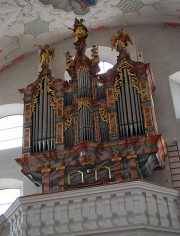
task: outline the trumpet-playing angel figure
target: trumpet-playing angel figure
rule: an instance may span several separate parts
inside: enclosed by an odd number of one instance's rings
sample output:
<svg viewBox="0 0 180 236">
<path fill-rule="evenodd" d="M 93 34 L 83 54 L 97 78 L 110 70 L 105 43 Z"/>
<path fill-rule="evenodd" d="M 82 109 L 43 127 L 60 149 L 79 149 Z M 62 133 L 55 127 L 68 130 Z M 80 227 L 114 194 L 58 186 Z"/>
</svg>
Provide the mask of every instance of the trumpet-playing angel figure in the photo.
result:
<svg viewBox="0 0 180 236">
<path fill-rule="evenodd" d="M 115 49 L 117 50 L 115 51 L 119 51 L 121 49 L 126 48 L 127 44 L 128 46 L 128 42 L 132 45 L 134 44 L 133 41 L 127 32 L 123 32 L 123 29 L 125 25 L 123 22 L 121 29 L 120 27 L 120 30 L 118 30 L 116 35 L 114 34 L 112 35 L 111 40 L 111 46 L 112 50 Z"/>
<path fill-rule="evenodd" d="M 32 46 L 36 46 L 40 48 L 41 50 L 39 56 L 39 61 L 42 66 L 49 65 L 50 62 L 53 58 L 54 60 L 55 52 L 55 51 L 53 47 L 51 47 L 48 45 L 47 44 L 43 46 L 41 45 L 35 45 L 35 44 Z"/>
</svg>

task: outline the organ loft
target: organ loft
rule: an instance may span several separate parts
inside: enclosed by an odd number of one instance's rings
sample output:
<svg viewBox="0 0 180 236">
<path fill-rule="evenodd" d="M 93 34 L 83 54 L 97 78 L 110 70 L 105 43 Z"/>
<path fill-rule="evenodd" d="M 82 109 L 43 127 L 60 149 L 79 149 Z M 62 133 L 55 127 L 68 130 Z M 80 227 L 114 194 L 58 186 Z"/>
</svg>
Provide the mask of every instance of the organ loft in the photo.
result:
<svg viewBox="0 0 180 236">
<path fill-rule="evenodd" d="M 89 34 L 83 19 L 75 19 L 72 29 L 75 37 L 74 44 L 77 54 L 73 57 L 70 52 L 66 52 L 66 69 L 72 79 L 68 82 L 54 77 L 50 67 L 50 62 L 54 55 L 54 49 L 48 45 L 40 46 L 40 54 L 41 70 L 36 81 L 25 88 L 19 90 L 24 100 L 24 122 L 23 129 L 24 135 L 23 142 L 22 157 L 15 160 L 22 168 L 21 172 L 36 185 L 42 187 L 42 192 L 45 193 L 92 186 L 119 183 L 143 179 L 152 175 L 154 170 L 164 168 L 164 160 L 166 156 L 166 149 L 163 137 L 158 133 L 152 96 L 155 89 L 155 84 L 150 64 L 132 61 L 126 49 L 128 43 L 133 43 L 128 33 L 124 32 L 123 25 L 111 38 L 111 47 L 118 52 L 116 64 L 104 74 L 98 75 L 99 65 L 98 45 L 93 45 L 91 51 L 91 58 L 86 57 L 86 42 Z"/>
</svg>

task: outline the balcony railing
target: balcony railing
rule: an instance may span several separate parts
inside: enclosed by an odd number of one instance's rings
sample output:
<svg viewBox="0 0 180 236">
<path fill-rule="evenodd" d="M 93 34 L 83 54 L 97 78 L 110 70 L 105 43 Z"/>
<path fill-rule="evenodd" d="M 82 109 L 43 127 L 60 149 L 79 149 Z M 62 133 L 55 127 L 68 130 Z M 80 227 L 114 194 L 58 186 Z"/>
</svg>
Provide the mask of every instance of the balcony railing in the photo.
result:
<svg viewBox="0 0 180 236">
<path fill-rule="evenodd" d="M 177 190 L 159 186 L 141 181 L 137 181 L 128 183 L 114 184 L 80 189 L 69 191 L 23 197 L 18 198 L 11 207 L 7 210 L 5 214 L 0 217 L 0 236 L 25 236 L 48 235 L 54 236 L 61 235 L 96 235 L 100 233 L 104 235 L 116 235 L 130 235 L 162 235 L 170 236 L 179 235 L 180 231 L 180 192 Z"/>
</svg>

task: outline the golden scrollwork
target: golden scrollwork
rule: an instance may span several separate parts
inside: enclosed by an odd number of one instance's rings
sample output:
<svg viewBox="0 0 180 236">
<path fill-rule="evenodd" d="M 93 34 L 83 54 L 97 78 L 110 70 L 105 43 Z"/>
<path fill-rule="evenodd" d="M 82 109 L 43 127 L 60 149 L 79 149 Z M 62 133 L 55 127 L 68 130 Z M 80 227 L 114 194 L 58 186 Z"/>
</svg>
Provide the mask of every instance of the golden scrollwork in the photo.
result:
<svg viewBox="0 0 180 236">
<path fill-rule="evenodd" d="M 42 85 L 44 80 L 48 81 L 47 82 L 47 84 L 46 89 L 48 94 L 50 94 L 50 107 L 52 107 L 53 112 L 55 111 L 56 103 L 55 91 L 50 87 L 51 80 L 46 76 L 48 75 L 46 75 L 42 77 L 41 78 L 36 85 L 35 91 L 33 95 L 32 104 L 32 112 L 36 111 L 35 110 L 35 107 L 38 102 L 38 99 L 40 91 L 44 88 L 43 87 Z"/>
<path fill-rule="evenodd" d="M 50 86 L 51 81 L 46 75 L 47 83 L 47 93 L 51 94 L 50 95 L 50 108 L 51 106 L 54 113 L 56 106 L 56 101 L 55 92 Z"/>
<path fill-rule="evenodd" d="M 78 76 L 78 74 L 79 74 L 81 70 L 85 70 L 89 75 L 89 68 L 82 66 L 80 66 L 77 70 L 76 72 Z"/>
<path fill-rule="evenodd" d="M 70 128 L 71 124 L 72 124 L 72 120 L 73 120 L 72 114 L 67 118 L 65 120 L 64 125 L 64 129 L 65 131 Z"/>
<path fill-rule="evenodd" d="M 132 77 L 132 87 L 134 87 L 135 88 L 137 93 L 140 93 L 139 86 L 138 82 L 137 77 Z"/>
<path fill-rule="evenodd" d="M 40 92 L 42 88 L 42 85 L 44 78 L 43 76 L 36 85 L 36 87 L 35 91 L 33 95 L 32 103 L 32 107 L 31 108 L 33 113 L 35 110 L 35 106 L 38 102 L 39 92 Z"/>
<path fill-rule="evenodd" d="M 99 113 L 101 120 L 107 123 L 108 123 L 108 115 L 106 110 L 102 108 L 99 108 Z"/>
<path fill-rule="evenodd" d="M 90 102 L 86 101 L 83 101 L 79 103 L 78 106 L 78 112 L 80 110 L 83 105 L 89 108 L 90 111 L 93 112 L 92 105 Z"/>
<path fill-rule="evenodd" d="M 117 101 L 121 92 L 121 88 L 123 85 L 123 74 L 121 70 L 115 78 L 114 90 L 116 99 Z"/>
<path fill-rule="evenodd" d="M 135 73 L 132 69 L 133 69 L 133 66 L 130 64 L 124 59 L 125 60 L 122 60 L 120 64 L 117 68 L 116 70 L 118 71 L 118 75 L 115 77 L 115 81 L 114 88 L 116 99 L 117 101 L 119 98 L 119 96 L 121 92 L 121 88 L 123 85 L 123 68 L 126 68 L 127 69 L 127 73 L 130 77 L 131 76 L 132 87 L 135 88 L 137 93 L 140 93 L 138 81 L 137 77 Z"/>
<path fill-rule="evenodd" d="M 92 45 L 91 54 L 91 62 L 94 64 L 99 63 L 99 57 L 98 50 L 98 46 L 96 45 Z"/>
</svg>

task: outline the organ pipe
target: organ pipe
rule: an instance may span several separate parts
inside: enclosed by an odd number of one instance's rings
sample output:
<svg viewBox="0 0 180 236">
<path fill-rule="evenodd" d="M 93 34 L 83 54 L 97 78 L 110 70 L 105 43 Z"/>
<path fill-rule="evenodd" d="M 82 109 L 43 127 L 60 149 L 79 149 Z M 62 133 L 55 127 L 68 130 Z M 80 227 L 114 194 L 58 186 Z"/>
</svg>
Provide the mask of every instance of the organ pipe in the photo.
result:
<svg viewBox="0 0 180 236">
<path fill-rule="evenodd" d="M 120 94 L 116 103 L 118 119 L 119 127 L 119 133 L 120 137 L 127 137 L 137 135 L 141 135 L 145 133 L 144 126 L 142 110 L 141 105 L 141 101 L 139 93 L 137 90 L 137 87 L 134 81 L 134 86 L 132 82 L 134 78 L 128 73 L 127 68 L 123 67 L 125 68 L 122 68 L 123 80 L 123 84 L 120 89 Z"/>
<path fill-rule="evenodd" d="M 48 78 L 44 78 L 42 81 L 42 87 L 38 86 L 42 89 L 39 90 L 38 101 L 35 105 L 35 111 L 33 111 L 32 116 L 32 146 L 31 151 L 34 152 L 38 152 L 55 149 L 55 113 L 53 110 L 52 106 L 50 105 L 51 101 L 50 95 L 47 90 L 48 80 Z"/>
</svg>

